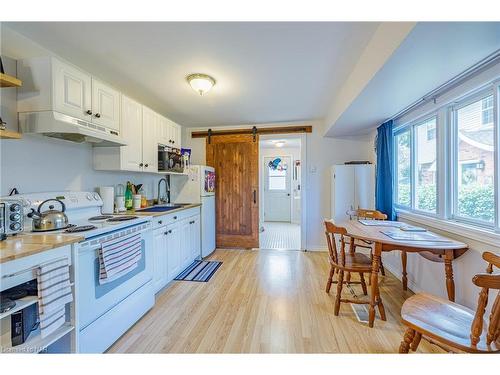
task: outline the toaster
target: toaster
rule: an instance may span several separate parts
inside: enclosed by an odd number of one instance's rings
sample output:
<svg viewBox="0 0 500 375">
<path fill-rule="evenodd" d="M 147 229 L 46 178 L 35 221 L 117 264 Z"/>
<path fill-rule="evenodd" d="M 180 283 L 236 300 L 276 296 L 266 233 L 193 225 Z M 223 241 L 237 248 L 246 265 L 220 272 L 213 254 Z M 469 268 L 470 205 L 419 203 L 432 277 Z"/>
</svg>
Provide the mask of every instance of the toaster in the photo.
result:
<svg viewBox="0 0 500 375">
<path fill-rule="evenodd" d="M 23 207 L 21 202 L 17 200 L 4 199 L 0 201 L 0 234 L 3 239 L 8 235 L 14 235 L 23 231 L 24 221 L 24 212 Z"/>
</svg>

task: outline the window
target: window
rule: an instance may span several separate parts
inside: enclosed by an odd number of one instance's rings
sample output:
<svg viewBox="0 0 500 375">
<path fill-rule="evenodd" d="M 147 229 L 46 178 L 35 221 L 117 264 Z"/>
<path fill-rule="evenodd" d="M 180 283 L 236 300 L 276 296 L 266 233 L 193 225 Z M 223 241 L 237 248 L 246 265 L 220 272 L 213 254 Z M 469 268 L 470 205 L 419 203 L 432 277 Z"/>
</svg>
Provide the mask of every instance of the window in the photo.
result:
<svg viewBox="0 0 500 375">
<path fill-rule="evenodd" d="M 415 208 L 419 210 L 429 211 L 435 213 L 437 207 L 436 203 L 437 189 L 436 183 L 437 163 L 436 134 L 436 116 L 424 122 L 416 125 L 415 124 L 416 143 L 415 141 L 416 151 L 416 157 L 415 166 L 416 176 L 415 181 L 416 185 L 415 194 Z M 433 135 L 429 140 L 429 129 L 433 129 Z"/>
<path fill-rule="evenodd" d="M 494 190 L 495 162 L 495 136 L 494 127 L 484 127 L 486 118 L 491 124 L 493 120 L 493 94 L 477 100 L 467 102 L 453 110 L 455 121 L 454 125 L 455 137 L 455 163 L 456 176 L 455 181 L 454 216 L 488 224 L 495 223 L 495 195 Z"/>
<path fill-rule="evenodd" d="M 500 140 L 499 110 L 500 96 L 500 76 L 497 81 L 490 83 L 470 94 L 461 93 L 460 87 L 451 89 L 462 97 L 452 102 L 453 98 L 449 94 L 445 99 L 448 104 L 440 105 L 427 103 L 425 108 L 430 108 L 430 114 L 413 121 L 398 124 L 394 131 L 394 204 L 398 210 L 434 216 L 438 219 L 491 230 L 500 235 L 500 175 L 500 153 L 498 149 Z M 470 90 L 470 86 L 464 85 L 465 90 Z"/>
<path fill-rule="evenodd" d="M 410 131 L 408 130 L 395 136 L 396 152 L 397 179 L 396 186 L 397 186 L 396 193 L 396 201 L 399 205 L 406 206 L 411 206 L 411 192 L 410 188 L 411 178 L 411 164 Z"/>
<path fill-rule="evenodd" d="M 484 125 L 493 124 L 493 95 L 490 96 L 482 100 L 482 124 Z"/>
<path fill-rule="evenodd" d="M 268 175 L 268 184 L 269 190 L 285 190 L 287 189 L 286 184 L 286 180 L 287 170 L 285 169 L 280 170 L 278 169 L 274 169 L 270 167 L 267 168 L 269 168 Z"/>
<path fill-rule="evenodd" d="M 434 140 L 436 137 L 436 122 L 434 121 L 428 124 L 427 125 L 427 130 L 426 128 L 427 134 L 427 140 L 430 141 Z"/>
</svg>

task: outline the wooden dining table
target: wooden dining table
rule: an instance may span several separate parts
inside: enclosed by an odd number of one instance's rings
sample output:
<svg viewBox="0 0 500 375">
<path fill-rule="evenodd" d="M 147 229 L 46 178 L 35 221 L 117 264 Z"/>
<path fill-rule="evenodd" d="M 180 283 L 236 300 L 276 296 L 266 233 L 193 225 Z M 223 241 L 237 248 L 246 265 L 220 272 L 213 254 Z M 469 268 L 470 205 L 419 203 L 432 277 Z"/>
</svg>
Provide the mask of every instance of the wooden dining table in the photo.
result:
<svg viewBox="0 0 500 375">
<path fill-rule="evenodd" d="M 379 296 L 378 289 L 378 276 L 382 252 L 387 252 L 397 250 L 402 251 L 402 277 L 403 289 L 407 291 L 407 282 L 408 282 L 406 269 L 407 263 L 407 252 L 416 253 L 431 261 L 444 263 L 444 267 L 446 282 L 446 288 L 449 300 L 454 302 L 455 298 L 455 290 L 452 261 L 460 256 L 468 250 L 468 245 L 464 243 L 427 231 L 422 233 L 435 235 L 434 241 L 430 240 L 420 240 L 394 239 L 382 232 L 389 231 L 399 234 L 407 233 L 398 228 L 398 224 L 391 225 L 387 222 L 382 222 L 376 225 L 366 225 L 357 220 L 349 220 L 335 224 L 345 228 L 349 237 L 359 240 L 367 241 L 373 243 L 373 259 L 372 259 L 370 304 L 369 311 L 369 326 L 373 327 L 375 316 L 375 307 L 378 306 L 382 319 L 385 320 L 385 310 L 381 298 L 376 298 Z"/>
</svg>

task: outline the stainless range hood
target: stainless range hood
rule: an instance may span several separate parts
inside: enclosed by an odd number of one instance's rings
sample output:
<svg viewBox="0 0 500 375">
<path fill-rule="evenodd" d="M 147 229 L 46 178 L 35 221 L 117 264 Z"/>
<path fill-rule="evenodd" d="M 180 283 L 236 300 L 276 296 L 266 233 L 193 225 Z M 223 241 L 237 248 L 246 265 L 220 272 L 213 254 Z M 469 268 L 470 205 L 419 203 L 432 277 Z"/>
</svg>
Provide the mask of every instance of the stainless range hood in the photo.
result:
<svg viewBox="0 0 500 375">
<path fill-rule="evenodd" d="M 19 123 L 22 132 L 28 134 L 36 134 L 77 143 L 90 143 L 95 147 L 108 147 L 125 146 L 126 144 L 121 137 L 104 127 L 66 115 L 60 113 L 55 111 L 43 111 L 39 112 L 35 112 L 19 113 Z"/>
</svg>

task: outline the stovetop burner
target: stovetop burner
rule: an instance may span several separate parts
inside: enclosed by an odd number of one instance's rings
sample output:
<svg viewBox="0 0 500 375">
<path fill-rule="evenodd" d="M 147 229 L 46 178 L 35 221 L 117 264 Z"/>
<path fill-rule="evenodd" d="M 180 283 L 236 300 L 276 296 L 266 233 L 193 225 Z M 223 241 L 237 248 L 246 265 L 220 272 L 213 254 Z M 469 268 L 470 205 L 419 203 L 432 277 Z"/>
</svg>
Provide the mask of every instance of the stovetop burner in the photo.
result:
<svg viewBox="0 0 500 375">
<path fill-rule="evenodd" d="M 75 233 L 88 231 L 94 229 L 98 228 L 97 227 L 93 225 L 85 225 L 81 226 L 73 226 L 65 230 L 66 233 Z"/>
<path fill-rule="evenodd" d="M 114 217 L 111 215 L 102 215 L 98 216 L 95 216 L 88 219 L 88 221 L 101 221 L 109 219 Z"/>
<path fill-rule="evenodd" d="M 74 224 L 68 224 L 67 226 L 62 228 L 58 228 L 42 230 L 36 230 L 32 229 L 32 232 L 37 233 L 53 232 L 63 230 L 67 230 L 71 228 L 76 227 L 76 225 Z"/>
<path fill-rule="evenodd" d="M 138 218 L 137 216 L 129 215 L 125 215 L 123 216 L 119 216 L 113 217 L 107 220 L 109 222 L 119 222 L 131 220 Z"/>
</svg>

